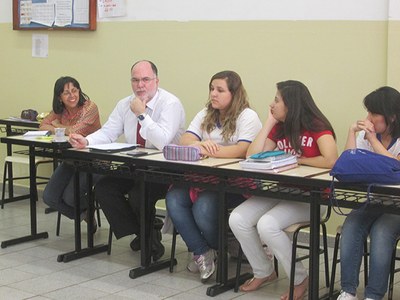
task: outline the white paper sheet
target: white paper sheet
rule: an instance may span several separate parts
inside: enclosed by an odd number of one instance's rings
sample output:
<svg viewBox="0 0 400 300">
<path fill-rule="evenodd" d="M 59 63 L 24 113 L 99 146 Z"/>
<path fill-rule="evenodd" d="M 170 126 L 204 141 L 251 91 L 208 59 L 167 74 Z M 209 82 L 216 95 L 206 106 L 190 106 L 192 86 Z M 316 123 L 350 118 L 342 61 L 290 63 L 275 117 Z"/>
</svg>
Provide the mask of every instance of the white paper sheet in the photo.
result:
<svg viewBox="0 0 400 300">
<path fill-rule="evenodd" d="M 30 0 L 21 0 L 20 3 L 20 24 L 22 25 L 26 25 L 31 23 L 32 13 L 32 1 Z"/>
<path fill-rule="evenodd" d="M 48 131 L 27 131 L 24 135 L 25 137 L 42 136 L 49 136 L 51 133 Z"/>
<path fill-rule="evenodd" d="M 118 17 L 125 16 L 127 13 L 125 0 L 98 0 L 98 8 L 99 18 L 116 17 Z"/>
<path fill-rule="evenodd" d="M 52 3 L 36 3 L 32 4 L 32 17 L 31 22 L 33 22 L 47 26 L 52 26 L 54 22 L 55 15 L 55 11 L 54 4 Z"/>
<path fill-rule="evenodd" d="M 75 0 L 74 2 L 74 6 L 73 10 L 74 14 L 74 23 L 77 24 L 89 24 L 89 0 Z"/>
<path fill-rule="evenodd" d="M 56 10 L 55 17 L 55 21 L 53 25 L 62 27 L 73 24 L 72 23 L 72 0 L 56 0 L 55 5 L 55 12 Z"/>
<path fill-rule="evenodd" d="M 88 147 L 89 149 L 104 150 L 117 150 L 121 149 L 121 150 L 132 147 L 139 146 L 141 145 L 137 144 L 119 143 L 109 143 L 107 144 L 100 144 L 91 146 L 90 144 Z"/>
</svg>

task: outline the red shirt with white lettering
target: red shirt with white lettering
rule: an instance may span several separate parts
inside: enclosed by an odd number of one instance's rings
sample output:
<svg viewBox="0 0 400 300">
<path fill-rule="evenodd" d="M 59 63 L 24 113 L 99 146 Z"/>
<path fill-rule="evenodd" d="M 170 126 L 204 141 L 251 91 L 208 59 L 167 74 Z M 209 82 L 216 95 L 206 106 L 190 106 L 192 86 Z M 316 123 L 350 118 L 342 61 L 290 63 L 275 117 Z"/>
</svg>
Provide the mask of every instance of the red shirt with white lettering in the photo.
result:
<svg viewBox="0 0 400 300">
<path fill-rule="evenodd" d="M 332 131 L 328 130 L 324 130 L 319 132 L 316 132 L 305 130 L 302 131 L 300 136 L 301 144 L 301 153 L 296 153 L 290 144 L 289 140 L 287 138 L 283 138 L 277 139 L 274 137 L 282 125 L 277 123 L 273 128 L 267 137 L 272 140 L 277 144 L 277 148 L 286 152 L 286 153 L 290 153 L 297 156 L 310 157 L 320 156 L 321 154 L 318 146 L 317 141 L 320 137 L 327 134 L 329 135 L 333 135 Z"/>
</svg>

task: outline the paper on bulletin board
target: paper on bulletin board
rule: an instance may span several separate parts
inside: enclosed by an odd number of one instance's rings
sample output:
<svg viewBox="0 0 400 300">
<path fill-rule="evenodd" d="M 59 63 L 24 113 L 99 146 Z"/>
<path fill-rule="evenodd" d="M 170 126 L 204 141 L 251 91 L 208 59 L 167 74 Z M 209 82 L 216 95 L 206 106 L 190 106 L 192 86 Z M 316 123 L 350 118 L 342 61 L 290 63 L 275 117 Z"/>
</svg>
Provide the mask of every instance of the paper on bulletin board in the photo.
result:
<svg viewBox="0 0 400 300">
<path fill-rule="evenodd" d="M 30 0 L 21 0 L 20 3 L 20 24 L 22 25 L 29 24 L 31 23 L 32 15 L 32 1 Z"/>
<path fill-rule="evenodd" d="M 99 18 L 115 17 L 119 17 L 124 16 L 127 14 L 126 7 L 126 0 L 98 0 L 98 10 Z"/>
</svg>

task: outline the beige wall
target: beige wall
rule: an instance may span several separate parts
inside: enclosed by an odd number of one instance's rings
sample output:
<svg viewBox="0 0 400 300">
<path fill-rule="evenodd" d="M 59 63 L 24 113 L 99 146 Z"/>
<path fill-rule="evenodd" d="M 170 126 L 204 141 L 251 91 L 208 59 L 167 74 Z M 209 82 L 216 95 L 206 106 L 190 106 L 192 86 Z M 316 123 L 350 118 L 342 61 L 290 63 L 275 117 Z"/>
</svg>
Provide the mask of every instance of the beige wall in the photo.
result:
<svg viewBox="0 0 400 300">
<path fill-rule="evenodd" d="M 79 80 L 83 89 L 99 106 L 103 124 L 119 99 L 131 93 L 129 78 L 131 64 L 138 59 L 150 59 L 156 63 L 160 72 L 160 85 L 179 96 L 186 110 L 188 123 L 203 106 L 207 98 L 208 81 L 213 74 L 224 69 L 233 69 L 241 75 L 251 100 L 251 104 L 264 121 L 266 114 L 266 107 L 274 97 L 276 82 L 289 79 L 298 79 L 308 86 L 317 103 L 333 124 L 337 134 L 338 148 L 342 150 L 349 123 L 366 115 L 362 107 L 362 99 L 369 91 L 388 83 L 399 89 L 399 38 L 400 24 L 395 22 L 374 21 L 264 21 L 148 22 L 100 22 L 96 32 L 33 32 L 49 34 L 49 58 L 32 58 L 32 31 L 13 31 L 10 24 L 0 24 L 0 35 L 2 39 L 0 50 L 0 78 L 2 106 L 2 116 L 19 115 L 23 108 L 34 108 L 40 112 L 50 110 L 53 84 L 60 75 L 72 75 Z M 4 146 L 0 156 L 4 157 Z"/>
</svg>

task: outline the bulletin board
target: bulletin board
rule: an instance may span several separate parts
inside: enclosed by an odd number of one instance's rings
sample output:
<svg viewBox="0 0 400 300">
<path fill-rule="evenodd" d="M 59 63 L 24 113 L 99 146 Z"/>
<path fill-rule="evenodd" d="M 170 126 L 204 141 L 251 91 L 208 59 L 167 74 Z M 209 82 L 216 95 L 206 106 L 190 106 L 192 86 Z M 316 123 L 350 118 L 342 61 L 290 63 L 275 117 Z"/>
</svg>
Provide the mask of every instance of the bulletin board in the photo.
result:
<svg viewBox="0 0 400 300">
<path fill-rule="evenodd" d="M 96 0 L 13 0 L 13 29 L 17 30 L 96 30 Z"/>
</svg>

